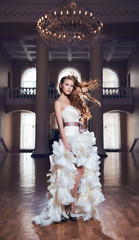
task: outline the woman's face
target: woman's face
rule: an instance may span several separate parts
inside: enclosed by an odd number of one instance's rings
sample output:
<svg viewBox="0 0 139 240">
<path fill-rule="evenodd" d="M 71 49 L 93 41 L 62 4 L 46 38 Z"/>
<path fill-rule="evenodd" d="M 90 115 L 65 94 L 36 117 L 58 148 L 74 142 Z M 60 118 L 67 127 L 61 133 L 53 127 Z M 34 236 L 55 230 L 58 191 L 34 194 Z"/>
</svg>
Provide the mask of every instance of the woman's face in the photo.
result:
<svg viewBox="0 0 139 240">
<path fill-rule="evenodd" d="M 67 95 L 69 95 L 73 90 L 74 86 L 74 82 L 73 81 L 69 79 L 65 79 L 62 85 L 61 83 L 60 85 L 62 89 L 62 92 Z"/>
</svg>

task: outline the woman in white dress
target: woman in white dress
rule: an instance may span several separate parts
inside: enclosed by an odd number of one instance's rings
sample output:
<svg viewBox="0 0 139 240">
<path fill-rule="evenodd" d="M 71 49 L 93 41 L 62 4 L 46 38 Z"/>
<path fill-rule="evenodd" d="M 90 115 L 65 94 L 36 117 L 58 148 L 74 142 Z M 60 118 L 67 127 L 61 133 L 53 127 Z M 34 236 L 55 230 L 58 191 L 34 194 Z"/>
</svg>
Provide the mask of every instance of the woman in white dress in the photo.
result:
<svg viewBox="0 0 139 240">
<path fill-rule="evenodd" d="M 99 104 L 98 100 L 90 97 L 88 90 L 97 88 L 98 84 L 95 80 L 88 83 L 85 82 L 79 83 L 75 76 L 66 76 L 61 79 L 59 86 L 61 94 L 57 101 L 55 103 L 55 109 L 56 117 L 60 132 L 61 139 L 58 142 L 54 141 L 53 146 L 53 153 L 50 157 L 51 166 L 49 176 L 48 201 L 45 209 L 41 213 L 40 215 L 33 218 L 33 222 L 42 226 L 46 226 L 52 223 L 59 222 L 65 222 L 69 220 L 75 221 L 79 218 L 81 218 L 85 221 L 89 219 L 98 217 L 97 205 L 105 199 L 101 191 L 101 185 L 99 179 L 100 172 L 99 171 L 99 157 L 97 154 L 97 147 L 95 146 L 95 138 L 93 132 L 85 131 L 83 129 L 83 121 L 86 117 L 88 120 L 91 116 L 88 108 L 84 103 L 82 97 L 85 97 L 90 100 Z"/>
</svg>

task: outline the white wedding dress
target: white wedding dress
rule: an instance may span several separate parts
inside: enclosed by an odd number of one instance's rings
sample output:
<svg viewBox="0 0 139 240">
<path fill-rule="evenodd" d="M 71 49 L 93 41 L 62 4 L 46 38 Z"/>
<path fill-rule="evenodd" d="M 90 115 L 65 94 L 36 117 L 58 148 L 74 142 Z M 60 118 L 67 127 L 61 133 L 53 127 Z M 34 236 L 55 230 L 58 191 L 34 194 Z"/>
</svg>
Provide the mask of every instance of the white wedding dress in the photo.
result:
<svg viewBox="0 0 139 240">
<path fill-rule="evenodd" d="M 93 145 L 95 145 L 95 138 L 93 132 L 85 131 L 82 133 L 79 132 L 79 126 L 65 126 L 65 133 L 68 141 L 72 148 L 72 152 L 65 149 L 62 141 L 60 138 L 59 142 L 54 141 L 53 146 L 53 155 L 50 156 L 50 160 L 51 164 L 49 176 L 48 200 L 45 210 L 42 211 L 40 215 L 33 218 L 33 222 L 42 226 L 46 226 L 54 222 L 61 222 L 61 215 L 65 215 L 65 205 L 68 205 L 75 201 L 75 205 L 76 213 L 85 221 L 91 218 L 97 218 L 98 216 L 97 206 L 100 202 L 104 201 L 104 197 L 101 191 L 101 185 L 99 179 L 100 172 L 99 171 L 99 157 L 97 154 L 97 147 Z M 80 114 L 76 108 L 72 106 L 68 106 L 62 111 L 62 115 L 64 122 L 79 122 Z M 75 200 L 71 195 L 71 191 L 73 188 L 75 183 L 74 179 L 77 172 L 76 166 L 84 166 L 84 173 L 80 181 Z"/>
</svg>

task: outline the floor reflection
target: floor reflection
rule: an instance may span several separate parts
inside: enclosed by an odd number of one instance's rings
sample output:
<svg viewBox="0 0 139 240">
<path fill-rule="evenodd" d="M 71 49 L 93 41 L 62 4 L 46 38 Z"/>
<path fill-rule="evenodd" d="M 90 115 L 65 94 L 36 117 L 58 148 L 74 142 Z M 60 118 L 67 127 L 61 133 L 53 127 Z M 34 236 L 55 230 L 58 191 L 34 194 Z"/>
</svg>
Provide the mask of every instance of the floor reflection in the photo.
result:
<svg viewBox="0 0 139 240">
<path fill-rule="evenodd" d="M 28 156 L 29 155 L 25 153 L 21 155 L 19 165 L 20 165 L 19 169 L 20 167 L 20 187 L 25 189 L 29 191 L 31 188 L 31 190 L 35 189 L 35 165 L 33 159 Z"/>
<path fill-rule="evenodd" d="M 104 173 L 105 179 L 105 186 L 109 186 L 112 185 L 116 187 L 117 186 L 119 186 L 120 176 L 120 168 L 119 153 L 111 153 L 107 155 L 111 155 L 109 157 L 105 159 Z"/>
<path fill-rule="evenodd" d="M 82 240 L 109 240 L 113 239 L 120 240 L 139 240 L 139 230 L 138 225 L 139 213 L 138 209 L 139 203 L 139 189 L 138 185 L 139 181 L 139 154 L 115 153 L 108 153 L 108 158 L 102 159 L 100 167 L 101 175 L 101 181 L 103 185 L 103 192 L 106 200 L 101 204 L 99 206 L 99 218 L 100 222 L 91 220 L 86 222 L 79 221 L 76 223 L 69 221 L 67 223 L 53 224 L 47 227 L 36 226 L 32 224 L 32 217 L 39 214 L 46 206 L 47 202 L 46 194 L 47 190 L 47 179 L 46 175 L 49 169 L 49 158 L 35 159 L 31 158 L 31 154 L 24 153 L 20 154 L 0 154 L 0 224 L 0 239 L 5 240 L 12 240 L 16 239 L 25 240 Z"/>
</svg>

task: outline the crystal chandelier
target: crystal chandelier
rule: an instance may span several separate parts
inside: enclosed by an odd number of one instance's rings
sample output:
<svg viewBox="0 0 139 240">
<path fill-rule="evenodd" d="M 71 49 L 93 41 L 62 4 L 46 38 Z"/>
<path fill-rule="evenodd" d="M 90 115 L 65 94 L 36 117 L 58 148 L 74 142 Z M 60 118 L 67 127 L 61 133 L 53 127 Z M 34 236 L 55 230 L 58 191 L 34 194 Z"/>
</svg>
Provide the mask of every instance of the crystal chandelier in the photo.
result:
<svg viewBox="0 0 139 240">
<path fill-rule="evenodd" d="M 103 23 L 97 19 L 96 18 L 93 13 L 93 12 L 82 7 L 78 7 L 76 4 L 75 0 L 72 0 L 69 5 L 70 6 L 65 6 L 61 8 L 60 7 L 56 7 L 55 9 L 48 10 L 48 12 L 38 20 L 37 27 L 37 29 L 40 35 L 47 44 L 52 47 L 57 46 L 74 46 L 78 47 L 83 46 L 87 46 L 91 45 L 94 40 L 95 39 L 99 36 L 101 32 L 103 27 Z"/>
</svg>

